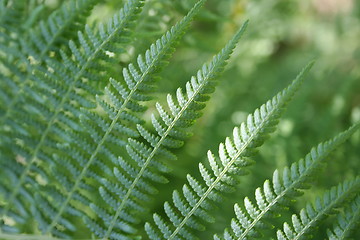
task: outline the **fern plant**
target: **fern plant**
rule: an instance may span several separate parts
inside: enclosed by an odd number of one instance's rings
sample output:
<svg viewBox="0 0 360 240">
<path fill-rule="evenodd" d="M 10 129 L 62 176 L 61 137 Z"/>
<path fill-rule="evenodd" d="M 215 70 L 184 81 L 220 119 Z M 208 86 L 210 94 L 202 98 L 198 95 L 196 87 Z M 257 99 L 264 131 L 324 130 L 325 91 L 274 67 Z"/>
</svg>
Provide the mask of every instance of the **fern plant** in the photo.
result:
<svg viewBox="0 0 360 240">
<path fill-rule="evenodd" d="M 333 227 L 327 231 L 329 239 L 346 239 L 358 225 L 359 213 L 359 178 L 348 180 L 327 192 L 320 198 L 292 217 L 292 225 L 285 223 L 283 229 L 273 233 L 269 229 L 280 226 L 272 218 L 280 215 L 281 209 L 293 207 L 292 199 L 301 195 L 301 191 L 307 189 L 320 170 L 325 168 L 324 159 L 354 134 L 359 127 L 359 122 L 329 141 L 320 144 L 302 159 L 285 168 L 281 175 L 275 170 L 272 183 L 268 180 L 255 191 L 256 205 L 247 196 L 244 201 L 245 211 L 239 204 L 235 204 L 236 219 L 232 219 L 230 228 L 223 225 L 224 233 L 213 231 L 210 225 L 218 222 L 218 216 L 212 212 L 216 207 L 229 208 L 227 197 L 242 187 L 241 177 L 249 173 L 250 166 L 254 164 L 258 150 L 277 128 L 281 117 L 300 88 L 313 65 L 312 61 L 302 70 L 291 84 L 249 115 L 243 123 L 233 129 L 232 137 L 227 137 L 219 146 L 218 155 L 208 150 L 206 163 L 198 163 L 200 182 L 188 168 L 186 179 L 181 191 L 174 189 L 172 193 L 172 203 L 165 201 L 162 212 L 154 206 L 163 202 L 158 193 L 173 187 L 175 162 L 183 146 L 196 130 L 194 126 L 214 93 L 230 57 L 249 24 L 246 20 L 228 42 L 209 62 L 204 64 L 182 87 L 155 102 L 157 88 L 165 79 L 160 79 L 175 50 L 194 18 L 202 13 L 206 0 L 197 0 L 184 17 L 171 27 L 142 53 L 122 67 L 118 64 L 121 56 L 135 46 L 141 36 L 141 20 L 146 17 L 143 11 L 152 1 L 130 0 L 104 24 L 87 24 L 91 11 L 101 2 L 94 0 L 67 0 L 51 13 L 46 4 L 35 1 L 2 0 L 0 6 L 0 85 L 0 162 L 1 166 L 0 199 L 0 239 L 194 239 L 203 238 L 203 232 L 215 239 L 245 239 L 277 237 L 281 239 L 299 239 L 313 236 L 325 217 L 344 207 Z"/>
<path fill-rule="evenodd" d="M 225 239 L 249 239 L 261 236 L 259 229 L 266 226 L 265 219 L 276 216 L 276 211 L 280 208 L 287 204 L 289 200 L 302 194 L 301 190 L 309 188 L 314 176 L 324 164 L 323 161 L 333 150 L 341 144 L 359 128 L 359 123 L 346 131 L 340 134 L 335 138 L 320 144 L 311 150 L 305 157 L 294 163 L 289 167 L 285 167 L 281 176 L 278 170 L 274 170 L 272 184 L 268 179 L 264 183 L 263 188 L 257 188 L 255 192 L 256 206 L 247 198 L 244 199 L 244 205 L 245 209 L 242 209 L 237 203 L 234 207 L 237 219 L 232 219 L 231 226 L 232 231 L 226 230 L 223 235 Z M 279 239 L 286 239 L 280 231 L 279 233 Z M 215 235 L 216 240 L 221 238 Z M 325 204 L 334 203 L 331 201 Z M 285 225 L 288 232 L 288 225 Z M 287 238 L 292 239 L 295 236 Z M 309 214 L 307 212 L 305 216 Z M 308 221 L 308 217 L 305 219 Z M 324 201 L 329 199 L 324 199 Z"/>
</svg>

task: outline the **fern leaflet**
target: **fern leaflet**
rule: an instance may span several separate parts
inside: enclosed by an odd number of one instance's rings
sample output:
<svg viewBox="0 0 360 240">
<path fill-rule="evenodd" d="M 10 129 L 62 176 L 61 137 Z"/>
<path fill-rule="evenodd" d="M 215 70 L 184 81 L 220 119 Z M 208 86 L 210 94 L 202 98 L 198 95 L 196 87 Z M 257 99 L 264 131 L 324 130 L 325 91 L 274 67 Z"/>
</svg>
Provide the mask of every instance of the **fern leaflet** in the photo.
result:
<svg viewBox="0 0 360 240">
<path fill-rule="evenodd" d="M 108 180 L 103 180 L 103 186 L 99 189 L 105 201 L 111 206 L 113 205 L 108 192 L 117 193 L 121 200 L 114 207 L 116 211 L 110 222 L 101 211 L 97 211 L 102 218 L 109 227 L 105 234 L 104 239 L 110 236 L 112 230 L 119 218 L 124 222 L 129 221 L 126 212 L 131 211 L 137 212 L 143 208 L 139 206 L 139 202 L 146 202 L 149 194 L 154 194 L 154 187 L 144 179 L 148 179 L 155 182 L 166 182 L 165 178 L 154 171 L 156 169 L 163 172 L 168 170 L 162 162 L 154 160 L 155 156 L 160 156 L 172 159 L 176 157 L 166 148 L 178 148 L 183 144 L 183 140 L 190 134 L 185 130 L 194 123 L 194 120 L 200 116 L 199 111 L 205 107 L 204 103 L 209 99 L 208 95 L 214 91 L 215 80 L 223 70 L 227 60 L 236 44 L 242 35 L 247 25 L 247 21 L 241 29 L 221 52 L 214 57 L 211 63 L 202 67 L 198 72 L 197 77 L 192 77 L 191 81 L 186 83 L 186 97 L 180 89 L 177 90 L 177 97 L 178 103 L 174 102 L 172 96 L 168 94 L 168 104 L 172 112 L 172 116 L 166 112 L 162 106 L 158 103 L 156 104 L 161 120 L 152 115 L 152 123 L 157 132 L 158 136 L 152 134 L 141 125 L 138 125 L 138 130 L 145 141 L 149 143 L 150 147 L 134 139 L 130 139 L 127 148 L 129 154 L 138 166 L 134 166 L 121 160 L 118 165 L 122 170 L 118 168 L 114 168 L 114 174 L 118 178 L 119 184 L 111 184 Z M 99 207 L 92 205 L 93 209 L 99 209 Z"/>
<path fill-rule="evenodd" d="M 261 237 L 261 233 L 256 229 L 268 226 L 264 221 L 264 218 L 268 217 L 272 217 L 276 216 L 270 213 L 275 213 L 279 209 L 279 205 L 282 205 L 292 198 L 302 193 L 298 190 L 307 189 L 316 172 L 320 169 L 324 159 L 336 148 L 352 135 L 360 126 L 360 124 L 357 124 L 330 140 L 320 144 L 315 148 L 314 148 L 302 159 L 292 164 L 290 168 L 286 167 L 283 171 L 282 180 L 277 169 L 273 174 L 273 184 L 268 180 L 266 180 L 262 188 L 257 188 L 255 194 L 256 201 L 257 205 L 255 205 L 246 197 L 244 201 L 245 210 L 241 208 L 237 203 L 234 207 L 237 219 L 233 219 L 231 223 L 232 232 L 225 230 L 223 235 L 225 240 L 246 239 L 251 239 Z M 222 239 L 219 237 L 214 235 L 214 239 Z"/>
<path fill-rule="evenodd" d="M 147 233 L 151 239 L 178 239 L 178 233 L 182 238 L 189 239 L 194 238 L 193 234 L 185 228 L 186 226 L 202 231 L 204 227 L 194 216 L 209 222 L 214 220 L 208 213 L 211 203 L 209 200 L 215 201 L 220 201 L 222 195 L 217 192 L 223 192 L 232 191 L 235 180 L 234 174 L 241 175 L 245 174 L 243 168 L 251 164 L 250 160 L 246 158 L 251 156 L 254 150 L 262 144 L 269 133 L 273 132 L 280 116 L 284 110 L 287 104 L 301 85 L 304 74 L 308 72 L 314 63 L 309 63 L 297 77 L 292 84 L 263 105 L 247 118 L 247 122 L 240 125 L 240 128 L 236 127 L 233 132 L 233 140 L 226 138 L 225 144 L 221 143 L 219 147 L 220 166 L 214 155 L 209 150 L 208 155 L 208 159 L 215 177 L 213 177 L 202 163 L 199 164 L 200 172 L 206 184 L 206 188 L 202 185 L 190 175 L 186 176 L 191 187 L 184 185 L 183 192 L 185 201 L 177 190 L 173 192 L 173 202 L 176 208 L 172 207 L 167 201 L 164 205 L 165 211 L 171 223 L 175 227 L 173 229 L 156 213 L 153 217 L 155 222 L 159 229 L 162 233 L 162 237 L 149 222 L 145 226 Z"/>
<path fill-rule="evenodd" d="M 2 103 L 0 107 L 0 127 L 3 128 L 3 123 L 2 119 L 13 96 L 17 89 L 17 83 L 21 81 L 23 73 L 19 65 L 23 64 L 26 60 L 25 55 L 20 50 L 20 46 L 19 39 L 24 36 L 24 31 L 20 31 L 17 27 L 22 25 L 23 21 L 23 18 L 26 14 L 27 1 L 0 1 L 0 66 L 5 69 L 0 76 L 0 100 Z M 0 138 L 0 144 L 4 141 L 3 137 Z M 17 75 L 20 79 L 13 77 Z"/>
<path fill-rule="evenodd" d="M 11 32 L 12 33 L 20 34 L 18 26 L 23 24 L 24 18 L 23 18 L 26 14 L 27 7 L 28 3 L 25 1 L 15 1 L 17 0 L 10 1 L 6 1 L 2 0 L 4 1 L 0 1 L 0 42 L 1 44 L 13 42 L 11 41 L 17 41 L 11 36 Z"/>
<path fill-rule="evenodd" d="M 327 232 L 329 240 L 343 240 L 347 239 L 348 235 L 350 235 L 351 231 L 355 229 L 359 225 L 360 217 L 360 195 L 358 194 L 356 198 L 352 201 L 350 203 L 345 209 L 343 214 L 341 213 L 338 214 L 337 222 L 331 231 L 329 228 Z"/>
<path fill-rule="evenodd" d="M 283 231 L 278 229 L 277 236 L 278 240 L 296 240 L 301 239 L 305 237 L 309 234 L 310 229 L 314 226 L 320 221 L 324 219 L 327 215 L 331 214 L 347 200 L 351 197 L 352 194 L 359 192 L 360 182 L 360 177 L 356 177 L 356 178 L 350 181 L 346 181 L 342 183 L 335 187 L 331 188 L 331 190 L 325 192 L 322 198 L 317 198 L 314 206 L 311 204 L 307 204 L 306 208 L 302 209 L 299 216 L 294 214 L 292 217 L 292 222 L 293 228 L 288 223 L 284 223 Z"/>
<path fill-rule="evenodd" d="M 86 130 L 90 132 L 91 137 L 93 141 L 89 144 L 85 141 L 79 143 L 77 134 L 87 134 L 86 132 L 80 133 L 73 133 L 72 145 L 64 148 L 68 149 L 69 155 L 57 157 L 59 164 L 67 166 L 69 170 L 73 173 L 74 180 L 66 182 L 68 186 L 66 190 L 65 197 L 59 206 L 54 208 L 58 210 L 55 216 L 47 216 L 50 220 L 50 222 L 44 231 L 45 234 L 51 232 L 61 219 L 61 217 L 72 200 L 81 188 L 87 188 L 83 181 L 86 176 L 90 176 L 94 178 L 99 178 L 99 175 L 89 168 L 94 165 L 107 171 L 105 160 L 112 162 L 116 161 L 115 155 L 107 149 L 112 145 L 122 145 L 121 134 L 133 136 L 137 136 L 136 132 L 122 122 L 121 124 L 121 120 L 127 120 L 130 124 L 133 122 L 138 123 L 141 121 L 129 111 L 140 112 L 146 109 L 137 102 L 150 99 L 146 94 L 153 89 L 152 82 L 155 78 L 155 75 L 170 57 L 174 46 L 183 34 L 185 30 L 204 2 L 204 0 L 198 2 L 185 18 L 180 23 L 175 26 L 147 50 L 145 54 L 145 62 L 140 54 L 138 58 L 138 66 L 140 73 L 132 63 L 128 68 L 123 70 L 125 80 L 127 84 L 127 88 L 114 79 L 110 79 L 110 83 L 114 89 L 110 88 L 105 89 L 107 96 L 111 101 L 110 103 L 98 96 L 97 101 L 104 111 L 108 113 L 110 118 L 106 119 L 90 111 L 84 110 L 81 118 Z M 56 171 L 55 174 L 60 182 L 64 182 L 65 177 L 61 171 Z M 75 162 L 80 162 L 79 166 L 74 165 Z M 74 152 L 81 152 L 80 156 Z M 97 161 L 100 157 L 103 161 Z M 86 139 L 83 135 L 81 139 Z M 42 212 L 46 216 L 47 212 Z"/>
<path fill-rule="evenodd" d="M 21 79 L 16 91 L 9 102 L 5 105 L 6 109 L 4 114 L 0 118 L 0 125 L 4 124 L 11 116 L 11 112 L 16 110 L 16 105 L 21 106 L 20 102 L 27 86 L 32 83 L 31 75 L 36 66 L 43 63 L 47 55 L 51 51 L 58 53 L 58 46 L 65 41 L 65 34 L 70 40 L 72 35 L 79 30 L 80 26 L 84 25 L 86 21 L 86 17 L 90 14 L 93 7 L 97 2 L 99 0 L 82 0 L 78 1 L 72 0 L 65 4 L 63 4 L 61 8 L 50 15 L 46 22 L 41 21 L 38 28 L 30 29 L 28 34 L 31 40 L 20 39 L 21 47 L 23 51 L 27 56 L 27 58 L 31 57 L 32 64 L 27 63 L 28 67 L 27 73 L 22 77 L 18 77 Z M 8 87 L 3 89 L 13 89 Z"/>
<path fill-rule="evenodd" d="M 125 5 L 123 9 L 111 19 L 105 30 L 101 24 L 99 33 L 95 35 L 88 26 L 86 29 L 86 35 L 79 32 L 81 47 L 76 47 L 74 42 L 70 41 L 69 46 L 75 59 L 74 61 L 64 53 L 62 51 L 62 57 L 65 64 L 60 63 L 53 59 L 47 60 L 48 65 L 53 69 L 52 73 L 47 71 L 45 72 L 37 71 L 34 79 L 35 85 L 30 87 L 26 88 L 28 94 L 23 112 L 17 112 L 15 117 L 22 121 L 18 126 L 23 126 L 25 121 L 27 129 L 23 127 L 17 128 L 19 132 L 11 133 L 16 137 L 21 138 L 25 141 L 25 146 L 14 146 L 14 152 L 20 152 L 25 161 L 25 165 L 8 166 L 14 163 L 12 160 L 7 161 L 6 170 L 10 176 L 18 176 L 13 179 L 11 191 L 6 194 L 7 204 L 1 212 L 1 217 L 6 216 L 14 203 L 19 192 L 25 190 L 24 185 L 27 181 L 32 181 L 32 185 L 36 186 L 36 182 L 31 179 L 30 174 L 33 170 L 36 174 L 40 174 L 46 178 L 46 173 L 36 164 L 39 158 L 52 163 L 52 159 L 45 150 L 48 148 L 57 149 L 56 140 L 51 138 L 52 135 L 57 136 L 57 133 L 63 132 L 60 136 L 66 137 L 66 126 L 73 126 L 73 119 L 80 114 L 79 106 L 92 106 L 92 103 L 79 93 L 78 88 L 86 89 L 93 92 L 85 82 L 85 76 L 93 79 L 102 77 L 98 75 L 90 74 L 89 68 L 93 67 L 101 68 L 105 64 L 112 61 L 105 53 L 108 50 L 116 51 L 119 48 L 114 45 L 117 43 L 123 44 L 128 40 L 127 36 L 131 30 L 131 26 L 138 15 L 143 5 L 143 0 L 130 0 Z M 30 138 L 26 136 L 32 131 L 42 134 L 37 137 Z M 40 118 L 30 119 L 28 118 L 29 111 L 34 116 L 41 116 Z M 33 199 L 29 198 L 26 200 L 33 204 Z M 43 96 L 38 94 L 43 92 Z"/>
</svg>

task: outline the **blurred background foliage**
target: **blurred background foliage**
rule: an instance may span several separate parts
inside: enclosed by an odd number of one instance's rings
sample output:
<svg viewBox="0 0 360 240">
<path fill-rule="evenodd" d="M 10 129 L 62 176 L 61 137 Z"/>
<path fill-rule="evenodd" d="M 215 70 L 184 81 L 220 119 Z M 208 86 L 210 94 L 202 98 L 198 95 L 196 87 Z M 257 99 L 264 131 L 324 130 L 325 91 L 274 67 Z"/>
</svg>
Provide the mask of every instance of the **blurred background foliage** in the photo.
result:
<svg viewBox="0 0 360 240">
<path fill-rule="evenodd" d="M 208 240 L 213 233 L 217 233 L 227 225 L 233 215 L 232 205 L 236 202 L 242 203 L 244 197 L 248 196 L 253 199 L 255 189 L 268 179 L 276 168 L 281 168 L 303 157 L 312 147 L 346 129 L 353 123 L 360 120 L 360 1 L 354 0 L 208 0 L 205 7 L 180 43 L 169 65 L 161 75 L 156 101 L 165 102 L 167 92 L 173 93 L 178 87 L 183 86 L 204 62 L 210 60 L 223 46 L 246 19 L 251 20 L 247 32 L 236 49 L 212 99 L 206 108 L 203 116 L 193 128 L 194 135 L 183 148 L 177 151 L 178 161 L 171 164 L 175 170 L 169 176 L 171 186 L 162 189 L 150 208 L 152 212 L 161 210 L 163 202 L 170 199 L 173 188 L 179 189 L 185 181 L 187 172 L 197 176 L 197 163 L 205 159 L 207 150 L 217 151 L 218 144 L 227 136 L 231 135 L 233 127 L 244 121 L 246 116 L 287 85 L 296 75 L 306 63 L 315 58 L 317 62 L 299 93 L 280 122 L 279 129 L 261 149 L 255 159 L 257 163 L 252 167 L 250 176 L 241 178 L 239 189 L 218 209 L 213 211 L 219 221 L 199 238 Z M 122 67 L 132 61 L 163 33 L 186 14 L 196 0 L 148 0 L 135 36 L 135 43 L 127 48 L 119 57 L 119 65 L 114 69 L 120 73 Z M 305 205 L 305 201 L 312 200 L 326 188 L 358 173 L 360 169 L 360 135 L 358 132 L 352 139 L 328 159 L 328 166 L 320 174 L 311 191 L 307 192 L 289 211 L 284 212 L 284 216 L 276 221 L 277 227 Z M 106 21 L 122 6 L 124 1 L 118 0 L 108 0 L 96 6 L 88 24 L 95 24 Z M 48 9 L 40 16 L 48 14 L 63 1 L 45 0 Z M 323 238 L 327 225 L 323 226 L 315 239 Z M 152 101 L 146 114 L 149 118 L 154 109 Z"/>
</svg>

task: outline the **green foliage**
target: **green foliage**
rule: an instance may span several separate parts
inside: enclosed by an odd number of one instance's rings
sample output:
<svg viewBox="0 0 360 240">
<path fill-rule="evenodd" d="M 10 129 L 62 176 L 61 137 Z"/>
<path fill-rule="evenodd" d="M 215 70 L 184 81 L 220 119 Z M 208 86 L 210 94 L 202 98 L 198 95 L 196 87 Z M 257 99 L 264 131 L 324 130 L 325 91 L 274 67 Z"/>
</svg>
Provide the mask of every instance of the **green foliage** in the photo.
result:
<svg viewBox="0 0 360 240">
<path fill-rule="evenodd" d="M 344 239 L 348 238 L 351 233 L 354 229 L 356 225 L 359 220 L 360 214 L 359 201 L 360 199 L 358 195 L 354 200 L 349 203 L 349 206 L 345 207 L 344 214 L 340 213 L 338 214 L 338 218 L 337 222 L 331 231 L 328 228 L 328 236 L 330 240 L 339 239 Z"/>
<path fill-rule="evenodd" d="M 252 156 L 255 149 L 262 145 L 264 141 L 275 129 L 281 115 L 294 94 L 298 89 L 302 82 L 304 73 L 308 72 L 312 65 L 312 62 L 304 69 L 289 87 L 285 89 L 258 109 L 252 114 L 247 117 L 247 121 L 243 123 L 238 127 L 234 128 L 233 133 L 233 139 L 226 138 L 225 143 L 219 144 L 219 155 L 217 159 L 211 151 L 208 152 L 208 160 L 211 167 L 211 174 L 201 162 L 199 165 L 199 169 L 206 186 L 202 185 L 190 175 L 187 175 L 189 185 L 184 185 L 183 190 L 183 198 L 178 191 L 173 191 L 173 203 L 177 210 L 168 203 L 163 204 L 165 211 L 175 229 L 171 230 L 157 214 L 154 215 L 154 220 L 160 230 L 164 235 L 164 239 L 177 239 L 177 233 L 186 239 L 194 238 L 190 232 L 184 229 L 185 226 L 199 230 L 203 230 L 206 228 L 198 222 L 195 216 L 205 221 L 212 222 L 216 221 L 207 213 L 214 207 L 210 204 L 210 200 L 217 202 L 222 201 L 222 195 L 227 192 L 234 191 L 233 186 L 238 185 L 235 176 L 240 176 L 248 173 L 243 169 L 252 163 L 248 158 Z M 155 230 L 148 223 L 145 227 L 151 239 L 161 239 L 159 235 L 154 234 Z M 182 216 L 176 213 L 180 212 Z"/>
<path fill-rule="evenodd" d="M 278 240 L 286 240 L 293 239 L 295 240 L 304 238 L 310 232 L 311 228 L 315 227 L 318 222 L 327 215 L 333 212 L 335 209 L 340 207 L 349 196 L 353 193 L 357 193 L 360 185 L 360 179 L 358 176 L 356 179 L 342 183 L 337 186 L 332 188 L 328 191 L 325 192 L 322 198 L 317 198 L 314 205 L 307 204 L 305 208 L 301 210 L 299 215 L 293 215 L 292 220 L 293 228 L 288 223 L 284 223 L 284 231 L 278 230 L 277 235 Z"/>
<path fill-rule="evenodd" d="M 314 62 L 310 62 L 297 76 L 292 83 L 250 114 L 248 112 L 275 92 L 282 83 L 271 81 L 275 77 L 266 70 L 282 69 L 281 78 L 287 79 L 305 59 L 279 66 L 276 58 L 260 61 L 250 53 L 256 40 L 265 37 L 254 32 L 269 33 L 257 23 L 265 16 L 253 15 L 254 8 L 270 7 L 261 1 L 255 6 L 243 9 L 243 4 L 234 1 L 224 4 L 208 0 L 174 2 L 134 0 L 123 1 L 122 8 L 109 16 L 106 24 L 98 23 L 97 17 L 114 11 L 115 2 L 104 3 L 96 0 L 38 1 L 0 0 L 0 173 L 0 239 L 210 239 L 237 239 L 272 238 L 285 239 L 324 238 L 326 230 L 330 239 L 345 239 L 356 236 L 356 229 L 359 225 L 359 177 L 351 170 L 349 163 L 357 170 L 358 148 L 350 146 L 360 142 L 356 133 L 360 125 L 355 113 L 341 115 L 345 123 L 338 128 L 345 128 L 352 121 L 352 127 L 314 148 L 303 158 L 291 164 L 279 157 L 279 152 L 297 157 L 302 153 L 301 148 L 333 132 L 319 131 L 326 122 L 337 122 L 334 117 L 325 116 L 318 125 L 313 115 L 301 120 L 305 103 L 294 102 L 294 106 L 287 106 L 301 87 Z M 332 188 L 319 199 L 320 185 L 309 189 L 317 181 L 321 183 L 326 159 L 332 154 L 337 158 L 343 158 L 343 166 L 333 172 L 338 178 L 332 178 L 328 185 L 341 184 Z M 235 123 L 232 135 L 219 144 L 217 155 L 208 149 L 206 161 L 200 162 L 203 148 L 212 148 Z M 292 117 L 299 129 L 288 135 L 289 140 L 279 137 L 287 120 Z M 287 18 L 290 6 L 274 2 L 274 11 L 267 14 Z M 248 195 L 257 184 L 270 175 L 275 165 L 283 171 L 275 170 L 272 181 L 267 180 L 255 192 L 255 205 Z M 248 25 L 246 15 L 254 19 L 249 36 L 236 48 Z M 303 101 L 315 83 L 305 81 L 304 88 L 298 98 Z M 242 26 L 232 23 L 239 13 L 225 14 L 227 7 L 239 10 Z M 252 85 L 247 79 L 257 75 L 262 77 L 263 82 Z M 227 227 L 233 203 L 236 216 Z M 312 126 L 317 130 L 312 133 L 298 131 Z M 315 205 L 308 204 L 301 210 L 301 205 L 316 197 Z M 284 223 L 295 211 L 301 215 L 292 215 L 292 225 Z M 192 22 L 195 30 L 185 34 Z M 251 75 L 256 64 L 263 67 Z M 325 217 L 338 213 L 337 220 Z M 215 56 L 208 62 L 208 56 L 206 50 Z M 346 156 L 338 156 L 346 146 Z M 267 166 L 266 159 L 277 159 Z M 244 208 L 237 202 L 244 197 Z M 162 94 L 173 90 L 176 94 Z M 230 38 L 228 32 L 236 33 Z M 224 46 L 216 55 L 220 45 Z M 346 97 L 349 90 L 341 94 Z M 327 224 L 333 220 L 334 226 Z"/>
<path fill-rule="evenodd" d="M 358 129 L 360 125 L 358 124 L 346 131 L 340 134 L 335 138 L 323 143 L 321 143 L 303 158 L 291 165 L 291 167 L 285 167 L 282 173 L 282 179 L 277 169 L 273 174 L 273 184 L 268 180 L 264 181 L 263 188 L 257 188 L 255 192 L 256 205 L 255 207 L 249 198 L 245 198 L 244 202 L 245 210 L 243 210 L 237 203 L 234 207 L 237 219 L 233 219 L 231 224 L 232 230 L 231 234 L 227 229 L 224 234 L 224 239 L 249 239 L 262 236 L 259 229 L 269 226 L 274 227 L 274 226 L 266 224 L 265 219 L 277 216 L 277 211 L 279 211 L 281 205 L 286 206 L 291 199 L 302 195 L 301 190 L 308 189 L 312 180 L 314 179 L 314 176 L 323 165 L 323 161 L 331 152 L 348 138 Z M 217 235 L 214 239 L 220 239 Z M 287 237 L 291 239 L 294 237 Z"/>
</svg>

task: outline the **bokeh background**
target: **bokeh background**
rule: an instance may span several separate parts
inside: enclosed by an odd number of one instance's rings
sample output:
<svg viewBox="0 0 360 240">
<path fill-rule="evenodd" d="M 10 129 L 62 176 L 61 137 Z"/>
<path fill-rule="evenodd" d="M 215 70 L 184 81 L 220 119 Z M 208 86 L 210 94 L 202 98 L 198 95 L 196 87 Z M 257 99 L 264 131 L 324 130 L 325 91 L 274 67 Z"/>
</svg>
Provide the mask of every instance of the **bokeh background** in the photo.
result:
<svg viewBox="0 0 360 240">
<path fill-rule="evenodd" d="M 312 147 L 346 129 L 353 123 L 360 120 L 360 0 L 208 0 L 205 7 L 196 19 L 179 45 L 169 65 L 161 75 L 156 101 L 165 102 L 167 93 L 174 93 L 176 89 L 183 86 L 203 63 L 210 60 L 226 43 L 246 19 L 251 20 L 248 29 L 235 51 L 219 83 L 218 87 L 202 116 L 193 128 L 194 136 L 189 139 L 183 148 L 176 151 L 178 161 L 171 163 L 175 171 L 169 175 L 170 185 L 162 189 L 150 207 L 150 211 L 162 212 L 162 202 L 170 200 L 172 189 L 180 189 L 185 182 L 187 172 L 198 177 L 197 164 L 205 160 L 207 150 L 217 151 L 219 143 L 232 133 L 232 128 L 244 121 L 247 115 L 286 86 L 309 61 L 315 59 L 316 63 L 299 92 L 283 117 L 277 130 L 254 158 L 257 164 L 250 168 L 251 175 L 241 178 L 238 190 L 229 197 L 214 213 L 218 221 L 210 227 L 210 231 L 204 232 L 200 239 L 210 239 L 213 233 L 219 233 L 229 222 L 234 213 L 232 207 L 235 202 L 242 202 L 244 197 L 248 196 L 253 199 L 255 189 L 268 179 L 276 168 L 282 168 L 303 157 Z M 132 61 L 163 33 L 184 16 L 195 2 L 194 0 L 148 0 L 135 36 L 137 40 L 119 58 L 118 71 Z M 318 178 L 312 184 L 312 191 L 307 193 L 288 210 L 284 212 L 284 216 L 274 221 L 276 227 L 281 227 L 281 222 L 285 220 L 290 221 L 290 216 L 304 206 L 306 201 L 311 201 L 325 189 L 359 173 L 360 167 L 360 134 L 357 133 L 328 159 L 328 166 L 318 174 Z M 95 8 L 88 24 L 95 24 L 106 21 L 124 4 L 122 0 L 107 0 Z M 328 226 L 327 222 L 319 230 L 315 239 L 322 239 Z M 55 8 L 62 1 L 46 0 L 49 9 Z M 150 102 L 147 117 L 154 111 L 154 102 Z M 353 235 L 360 236 L 359 231 Z"/>
</svg>

